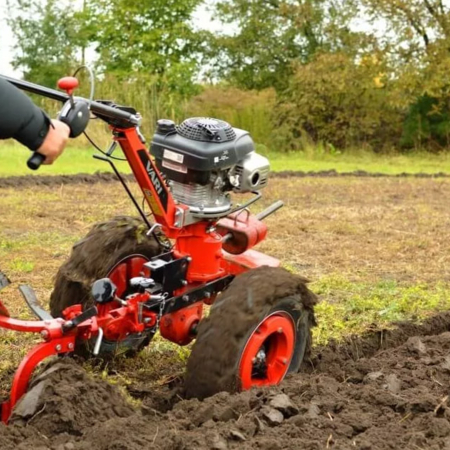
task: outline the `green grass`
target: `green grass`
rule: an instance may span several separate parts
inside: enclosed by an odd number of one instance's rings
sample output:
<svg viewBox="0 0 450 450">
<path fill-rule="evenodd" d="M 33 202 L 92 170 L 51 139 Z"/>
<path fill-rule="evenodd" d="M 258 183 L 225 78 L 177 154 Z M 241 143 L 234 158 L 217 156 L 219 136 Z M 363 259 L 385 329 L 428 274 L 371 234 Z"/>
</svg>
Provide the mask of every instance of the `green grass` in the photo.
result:
<svg viewBox="0 0 450 450">
<path fill-rule="evenodd" d="M 9 264 L 9 269 L 12 271 L 27 273 L 31 273 L 34 269 L 36 265 L 32 262 L 19 259 L 13 259 Z"/>
<path fill-rule="evenodd" d="M 442 172 L 450 174 L 450 155 L 445 154 L 439 155 L 423 154 L 399 155 L 379 155 L 368 152 L 355 152 L 331 155 L 327 153 L 312 152 L 304 153 L 281 153 L 269 152 L 265 155 L 270 159 L 272 170 L 276 172 L 285 170 L 304 171 L 318 171 L 334 169 L 339 172 L 351 172 L 357 170 L 362 170 L 373 173 L 397 174 L 402 172 L 413 173 L 435 173 Z M 111 171 L 109 164 L 93 159 L 92 155 L 98 153 L 94 149 L 78 148 L 69 148 L 59 160 L 52 166 L 43 166 L 38 172 L 31 172 L 26 165 L 26 161 L 30 154 L 28 150 L 17 145 L 1 144 L 0 149 L 0 176 L 26 175 L 31 173 L 36 174 L 49 175 L 87 173 L 94 173 L 98 171 Z M 131 171 L 127 163 L 118 162 L 119 170 L 126 173 Z M 121 156 L 120 149 L 115 155 Z"/>
<path fill-rule="evenodd" d="M 89 149 L 68 148 L 65 152 L 55 164 L 51 166 L 42 166 L 38 171 L 34 172 L 27 168 L 26 162 L 31 153 L 25 148 L 14 145 L 10 146 L 4 145 L 0 145 L 0 176 L 8 176 L 36 174 L 37 175 L 55 175 L 66 174 L 89 173 L 111 171 L 109 164 L 95 159 L 91 156 L 99 152 Z M 120 170 L 125 171 L 129 167 L 124 163 L 119 163 Z"/>
<path fill-rule="evenodd" d="M 340 173 L 361 170 L 372 173 L 397 174 L 405 172 L 408 173 L 437 173 L 439 172 L 450 173 L 450 155 L 445 154 L 441 155 L 435 155 L 422 153 L 407 155 L 379 155 L 369 152 L 351 152 L 333 155 L 312 153 L 311 154 L 299 153 L 267 153 L 266 156 L 271 160 L 271 169 L 276 172 L 285 170 L 302 171 L 306 172 L 311 171 L 335 170 Z"/>
<path fill-rule="evenodd" d="M 325 344 L 331 339 L 339 340 L 349 335 L 359 335 L 368 330 L 373 330 L 391 326 L 395 322 L 411 320 L 420 321 L 440 311 L 448 311 L 450 307 L 450 285 L 443 283 L 429 285 L 425 283 L 421 283 L 404 286 L 394 281 L 381 281 L 374 283 L 355 283 L 338 274 L 323 277 L 318 281 L 311 284 L 311 289 L 320 296 L 321 301 L 316 308 L 318 326 L 314 331 L 315 344 Z"/>
</svg>

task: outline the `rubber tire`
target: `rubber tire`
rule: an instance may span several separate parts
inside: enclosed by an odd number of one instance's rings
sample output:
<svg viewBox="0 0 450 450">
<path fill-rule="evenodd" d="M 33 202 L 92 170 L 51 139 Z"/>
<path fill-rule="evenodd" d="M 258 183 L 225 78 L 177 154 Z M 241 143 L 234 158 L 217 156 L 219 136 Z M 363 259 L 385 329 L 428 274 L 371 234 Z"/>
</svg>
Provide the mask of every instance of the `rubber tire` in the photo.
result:
<svg viewBox="0 0 450 450">
<path fill-rule="evenodd" d="M 209 316 L 199 324 L 197 338 L 187 365 L 185 381 L 185 397 L 203 399 L 222 391 L 235 392 L 240 390 L 239 371 L 240 360 L 248 339 L 264 318 L 276 311 L 283 311 L 292 316 L 296 325 L 296 342 L 288 373 L 298 371 L 305 356 L 309 354 L 312 342 L 311 329 L 315 326 L 314 307 L 318 298 L 306 287 L 307 279 L 296 276 L 281 268 L 262 267 L 248 272 L 235 278 L 226 291 L 219 295 L 211 308 Z"/>
<path fill-rule="evenodd" d="M 53 317 L 61 317 L 64 309 L 75 304 L 81 304 L 84 309 L 93 305 L 93 299 L 91 295 L 91 289 L 93 282 L 106 276 L 116 264 L 128 256 L 135 255 L 141 255 L 149 259 L 162 253 L 163 250 L 155 238 L 146 236 L 147 227 L 141 219 L 124 216 L 120 216 L 104 223 L 96 224 L 83 239 L 74 245 L 70 257 L 61 267 L 56 276 L 54 287 L 50 300 L 50 309 Z M 109 358 L 112 354 L 134 352 L 138 351 L 149 342 L 149 336 L 143 336 L 142 339 L 128 339 L 119 343 L 104 341 L 100 350 L 100 357 Z M 84 343 L 78 342 L 75 353 L 85 357 L 89 356 L 92 343 Z"/>
</svg>

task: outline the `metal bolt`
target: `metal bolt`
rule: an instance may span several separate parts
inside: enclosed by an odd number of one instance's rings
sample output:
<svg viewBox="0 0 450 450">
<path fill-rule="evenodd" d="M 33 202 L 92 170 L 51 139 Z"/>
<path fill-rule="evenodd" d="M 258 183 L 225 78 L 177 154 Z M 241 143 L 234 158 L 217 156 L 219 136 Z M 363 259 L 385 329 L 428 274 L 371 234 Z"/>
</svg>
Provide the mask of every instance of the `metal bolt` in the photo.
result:
<svg viewBox="0 0 450 450">
<path fill-rule="evenodd" d="M 73 343 L 69 343 L 68 346 L 68 348 L 72 350 L 74 347 Z"/>
<path fill-rule="evenodd" d="M 43 339 L 47 339 L 49 335 L 49 332 L 46 330 L 42 330 L 41 333 L 40 333 Z"/>
<path fill-rule="evenodd" d="M 285 358 L 284 357 L 281 361 L 283 365 L 286 365 L 287 363 L 287 359 Z"/>
<path fill-rule="evenodd" d="M 205 295 L 205 298 L 210 298 L 211 297 L 211 293 L 209 292 L 207 292 L 203 295 Z"/>
<path fill-rule="evenodd" d="M 146 324 L 150 323 L 151 319 L 149 318 L 144 318 L 144 323 Z"/>
<path fill-rule="evenodd" d="M 186 302 L 189 301 L 189 296 L 187 295 L 183 295 L 182 298 L 182 300 Z"/>
<path fill-rule="evenodd" d="M 277 331 L 280 335 L 281 334 L 283 333 L 283 328 L 281 327 L 279 327 Z"/>
<path fill-rule="evenodd" d="M 182 280 L 181 282 L 183 286 L 186 286 L 188 284 L 187 280 Z"/>
<path fill-rule="evenodd" d="M 253 358 L 252 359 L 252 364 L 256 364 L 257 360 L 257 358 L 255 357 Z"/>
<path fill-rule="evenodd" d="M 187 262 L 191 262 L 192 261 L 192 257 L 188 257 L 186 258 Z"/>
<path fill-rule="evenodd" d="M 55 348 L 57 349 L 55 350 L 59 352 L 60 350 L 61 352 L 62 347 L 59 343 Z"/>
</svg>

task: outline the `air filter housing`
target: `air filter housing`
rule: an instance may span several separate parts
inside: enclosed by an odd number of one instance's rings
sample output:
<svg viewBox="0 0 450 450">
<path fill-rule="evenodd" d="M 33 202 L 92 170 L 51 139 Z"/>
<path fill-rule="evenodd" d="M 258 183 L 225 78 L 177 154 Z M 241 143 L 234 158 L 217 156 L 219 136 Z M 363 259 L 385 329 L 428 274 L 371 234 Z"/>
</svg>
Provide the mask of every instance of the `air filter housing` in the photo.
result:
<svg viewBox="0 0 450 450">
<path fill-rule="evenodd" d="M 191 140 L 206 142 L 227 142 L 232 141 L 236 138 L 236 134 L 233 128 L 226 122 L 221 120 L 210 118 L 200 118 L 190 118 L 181 123 L 176 129 L 179 135 Z"/>
</svg>

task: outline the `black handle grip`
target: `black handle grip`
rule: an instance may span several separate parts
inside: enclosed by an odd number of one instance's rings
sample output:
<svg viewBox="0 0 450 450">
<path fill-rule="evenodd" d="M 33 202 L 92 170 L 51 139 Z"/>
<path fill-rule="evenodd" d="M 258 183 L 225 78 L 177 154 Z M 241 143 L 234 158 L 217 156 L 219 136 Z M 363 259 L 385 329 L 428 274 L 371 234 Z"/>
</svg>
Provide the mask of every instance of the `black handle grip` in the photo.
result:
<svg viewBox="0 0 450 450">
<path fill-rule="evenodd" d="M 32 170 L 38 170 L 47 157 L 37 152 L 34 152 L 32 156 L 28 159 L 27 164 L 28 168 Z"/>
</svg>

